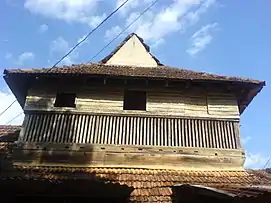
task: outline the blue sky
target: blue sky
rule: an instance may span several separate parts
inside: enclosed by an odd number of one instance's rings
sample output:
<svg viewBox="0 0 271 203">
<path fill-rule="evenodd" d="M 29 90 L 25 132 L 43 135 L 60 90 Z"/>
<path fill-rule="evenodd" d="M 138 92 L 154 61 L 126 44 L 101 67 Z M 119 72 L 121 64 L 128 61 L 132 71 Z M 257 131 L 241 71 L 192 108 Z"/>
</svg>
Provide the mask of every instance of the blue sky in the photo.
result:
<svg viewBox="0 0 271 203">
<path fill-rule="evenodd" d="M 247 152 L 248 157 L 246 167 L 263 167 L 271 153 L 270 143 L 271 139 L 269 135 L 271 131 L 270 119 L 271 111 L 269 107 L 271 96 L 271 90 L 268 85 L 271 78 L 271 61 L 270 57 L 271 51 L 271 42 L 270 38 L 271 30 L 270 20 L 271 16 L 270 10 L 271 2 L 267 0 L 258 1 L 232 0 L 158 0 L 157 4 L 144 15 L 122 36 L 92 61 L 97 61 L 109 53 L 128 33 L 135 32 L 145 39 L 150 46 L 153 54 L 159 58 L 162 63 L 173 66 L 225 75 L 242 76 L 266 81 L 267 85 L 263 90 L 253 101 L 241 117 L 241 133 L 243 144 Z M 26 0 L 22 1 L 12 0 L 2 0 L 0 4 L 0 54 L 1 61 L 0 66 L 1 74 L 5 68 L 12 68 L 49 67 L 61 57 L 108 14 L 122 2 L 122 0 L 109 1 L 103 0 Z M 82 63 L 87 62 L 111 39 L 116 35 L 153 1 L 150 0 L 130 0 L 128 4 L 124 7 L 67 58 L 61 64 Z M 9 105 L 14 98 L 1 78 L 0 83 L 0 111 Z M 19 105 L 15 103 L 0 119 L 0 123 L 4 124 L 21 111 Z M 22 116 L 12 122 L 14 124 L 20 124 Z"/>
</svg>

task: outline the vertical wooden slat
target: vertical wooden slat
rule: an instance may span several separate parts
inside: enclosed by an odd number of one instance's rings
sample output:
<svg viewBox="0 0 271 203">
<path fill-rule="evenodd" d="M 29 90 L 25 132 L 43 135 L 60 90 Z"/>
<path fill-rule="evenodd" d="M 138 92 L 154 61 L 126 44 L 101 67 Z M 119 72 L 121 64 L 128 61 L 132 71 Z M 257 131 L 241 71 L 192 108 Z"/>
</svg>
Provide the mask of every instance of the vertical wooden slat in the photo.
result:
<svg viewBox="0 0 271 203">
<path fill-rule="evenodd" d="M 46 140 L 45 136 L 46 137 L 47 136 L 49 124 L 49 116 L 51 115 L 46 114 L 42 114 L 43 119 L 42 121 L 42 125 L 40 126 L 41 128 L 40 132 L 40 136 L 41 137 L 37 138 L 37 142 L 42 142 L 42 140 Z"/>
<path fill-rule="evenodd" d="M 190 140 L 189 135 L 188 120 L 189 119 L 184 119 L 184 124 L 185 138 L 185 147 L 189 147 L 190 142 L 189 138 Z"/>
<path fill-rule="evenodd" d="M 157 134 L 157 119 L 155 118 L 153 118 L 153 125 L 152 123 L 153 127 L 152 125 L 153 133 L 150 135 L 154 138 L 153 139 L 152 145 L 157 146 L 157 136 L 156 138 Z"/>
<path fill-rule="evenodd" d="M 80 125 L 81 123 L 80 128 L 80 130 L 78 142 L 79 144 L 83 143 L 84 134 L 85 120 L 85 115 L 81 115 L 81 120 Z"/>
<path fill-rule="evenodd" d="M 203 122 L 203 129 L 205 137 L 205 144 L 207 148 L 210 148 L 209 136 L 208 129 L 208 123 L 207 122 L 209 121 L 205 120 Z"/>
<path fill-rule="evenodd" d="M 140 145 L 144 145 L 144 141 L 145 137 L 144 132 L 144 119 L 146 118 L 141 117 L 140 120 L 140 128 L 138 136 L 139 142 Z"/>
<path fill-rule="evenodd" d="M 160 130 L 159 134 L 160 132 L 160 146 L 165 146 L 166 133 L 165 135 L 164 130 L 164 118 L 161 118 L 160 121 L 160 127 L 161 125 Z"/>
<path fill-rule="evenodd" d="M 149 128 L 150 124 L 150 120 L 148 116 L 146 119 L 145 131 L 146 137 L 146 145 L 150 145 L 150 135 L 149 131 L 151 130 Z"/>
<path fill-rule="evenodd" d="M 90 133 L 92 133 L 91 129 L 92 129 L 93 116 L 92 115 L 88 115 L 87 130 L 86 134 L 86 138 L 85 143 L 89 143 L 87 144 L 91 143 L 91 138 L 92 134 Z"/>
<path fill-rule="evenodd" d="M 129 145 L 130 131 L 130 117 L 128 116 L 129 117 L 124 117 L 124 118 L 126 121 L 126 126 L 125 131 L 126 129 L 125 143 L 123 144 L 128 145 Z"/>
<path fill-rule="evenodd" d="M 28 116 L 24 118 L 28 120 L 27 123 L 26 127 L 25 125 L 25 130 L 23 135 L 21 136 L 23 137 L 22 140 L 24 141 L 28 141 L 29 139 L 29 131 L 31 128 L 32 123 L 33 115 L 29 114 L 26 115 Z"/>
<path fill-rule="evenodd" d="M 198 143 L 198 147 L 203 147 L 202 142 L 202 136 L 201 123 L 202 123 L 201 120 L 197 120 L 197 131 Z"/>
<path fill-rule="evenodd" d="M 210 148 L 214 148 L 213 137 L 211 129 L 211 121 L 209 120 L 208 119 L 207 124 L 208 128 L 207 126 L 208 134 L 208 138 L 210 146 Z"/>
<path fill-rule="evenodd" d="M 135 125 L 136 120 L 135 117 L 130 117 L 130 128 L 129 132 L 130 130 L 129 137 L 129 144 L 134 145 L 135 145 L 136 139 L 136 135 L 135 137 L 136 132 Z"/>
<path fill-rule="evenodd" d="M 172 141 L 172 146 L 177 146 L 177 144 L 175 144 L 179 142 L 177 141 L 178 137 L 177 139 L 176 127 L 175 123 L 176 119 L 174 117 L 173 119 L 172 117 L 171 122 L 172 130 L 171 128 L 172 137 L 173 143 Z"/>
<path fill-rule="evenodd" d="M 183 143 L 182 137 L 183 138 L 182 130 L 181 119 L 177 118 L 179 119 L 176 119 L 177 125 L 176 123 L 177 127 L 177 131 L 178 141 L 177 146 L 181 147 Z"/>
<path fill-rule="evenodd" d="M 80 141 L 80 134 L 82 129 L 81 128 L 82 124 L 81 126 L 82 120 L 82 115 L 78 115 L 77 118 L 77 125 L 78 125 L 76 133 L 76 139 L 75 137 L 76 143 L 79 143 Z"/>
<path fill-rule="evenodd" d="M 122 116 L 122 128 L 119 130 L 121 130 L 120 137 L 120 144 L 124 145 L 126 141 L 126 135 L 127 129 L 126 131 L 127 125 L 127 121 L 124 116 L 123 118 Z"/>
<path fill-rule="evenodd" d="M 98 125 L 98 130 L 96 136 L 97 142 L 95 143 L 100 144 L 101 143 L 101 139 L 102 135 L 101 136 L 102 132 L 103 118 L 102 116 L 98 116 L 99 120 Z"/>
<path fill-rule="evenodd" d="M 144 120 L 143 132 L 144 136 L 143 134 L 144 137 L 143 142 L 144 140 L 144 144 L 142 145 L 147 145 L 148 143 L 148 128 L 147 130 L 148 122 L 148 118 L 145 117 Z"/>
<path fill-rule="evenodd" d="M 234 132 L 236 141 L 237 149 L 241 148 L 240 135 L 239 122 L 234 122 Z"/>
<path fill-rule="evenodd" d="M 150 140 L 149 145 L 153 145 L 153 135 L 152 137 L 153 133 L 153 118 L 149 117 L 148 119 L 150 120 L 150 128 L 149 129 L 150 131 L 148 135 L 149 137 L 149 142 Z"/>
<path fill-rule="evenodd" d="M 222 148 L 226 148 L 226 145 L 224 135 L 223 122 L 221 121 L 219 121 L 220 127 L 219 125 L 220 129 L 220 133 L 221 141 Z"/>
<path fill-rule="evenodd" d="M 229 147 L 229 140 L 227 134 L 228 136 L 227 130 L 227 126 L 226 121 L 223 121 L 223 127 L 224 133 L 224 137 L 226 145 L 227 150 Z"/>
<path fill-rule="evenodd" d="M 121 117 L 119 118 L 119 122 L 120 126 L 119 124 L 120 128 L 119 126 L 117 133 L 118 139 L 118 144 L 122 144 L 123 132 L 123 117 Z"/>
<path fill-rule="evenodd" d="M 108 140 L 108 144 L 114 144 L 114 140 L 112 138 L 114 134 L 115 130 L 115 116 L 110 116 L 109 125 Z"/>
<path fill-rule="evenodd" d="M 141 145 L 140 140 L 142 139 L 140 134 L 141 130 L 140 131 L 141 127 L 142 119 L 141 117 L 138 117 L 136 123 L 136 143 L 137 145 Z"/>
<path fill-rule="evenodd" d="M 227 131 L 227 135 L 225 136 L 227 136 L 228 144 L 228 148 L 232 149 L 233 148 L 232 141 L 231 137 L 232 137 L 230 130 L 230 125 L 228 121 L 226 121 L 226 126 L 227 130 L 225 131 Z"/>
<path fill-rule="evenodd" d="M 232 143 L 233 149 L 237 149 L 236 140 L 236 139 L 234 131 L 234 126 L 233 122 L 230 122 L 230 134 L 232 139 Z"/>
<path fill-rule="evenodd" d="M 72 142 L 75 143 L 77 143 L 77 141 L 76 138 L 77 140 L 78 130 L 80 127 L 78 124 L 79 118 L 80 115 L 75 115 L 74 122 L 74 133 L 72 138 Z"/>
<path fill-rule="evenodd" d="M 188 147 L 193 147 L 194 145 L 194 135 L 191 128 L 191 120 L 189 119 L 187 119 L 188 134 L 188 140 L 189 142 Z"/>
<path fill-rule="evenodd" d="M 90 120 L 90 116 L 89 115 L 85 115 L 85 121 L 83 129 L 84 129 L 83 138 L 83 143 L 87 143 L 87 139 L 88 140 L 90 135 L 89 134 Z"/>
<path fill-rule="evenodd" d="M 47 142 L 47 140 L 42 138 L 42 136 L 40 136 L 40 131 L 43 121 L 43 116 L 40 114 L 35 122 L 37 122 L 37 124 L 35 128 L 35 131 L 33 137 L 34 137 L 33 141 L 36 142 L 40 141 L 39 140 L 40 137 L 41 139 L 40 143 L 41 142 Z"/>
<path fill-rule="evenodd" d="M 38 114 L 36 114 L 35 117 L 36 117 L 35 120 L 32 131 L 31 135 L 32 133 L 30 141 L 33 142 L 39 142 L 39 138 L 41 138 L 40 142 L 42 142 L 42 137 L 37 136 L 37 135 L 36 133 L 40 122 L 39 121 L 41 116 Z"/>
<path fill-rule="evenodd" d="M 163 128 L 164 134 L 164 146 L 168 146 L 169 141 L 168 136 L 169 134 L 167 129 L 168 129 L 167 119 L 165 117 L 163 120 L 164 126 L 164 130 Z"/>
<path fill-rule="evenodd" d="M 31 128 L 29 130 L 29 134 L 28 138 L 29 142 L 33 142 L 33 141 L 34 137 L 33 139 L 35 127 L 37 123 L 35 122 L 37 119 L 37 114 L 34 114 L 33 117 Z"/>
<path fill-rule="evenodd" d="M 209 128 L 210 132 L 213 145 L 213 148 L 217 148 L 217 144 L 215 143 L 217 143 L 216 138 L 216 136 L 214 128 L 214 121 L 210 121 L 210 130 Z"/>
<path fill-rule="evenodd" d="M 45 139 L 46 139 L 46 142 L 53 142 L 53 133 L 55 126 L 56 128 L 55 124 L 56 116 L 55 114 L 50 114 L 52 115 L 49 115 L 50 120 L 49 121 L 49 126 L 48 133 Z M 43 121 L 41 120 L 40 120 L 41 122 Z"/>
<path fill-rule="evenodd" d="M 195 143 L 195 147 L 200 147 L 199 131 L 199 129 L 198 120 L 196 120 L 198 119 L 194 120 L 194 129 L 196 142 Z"/>
<path fill-rule="evenodd" d="M 161 146 L 161 132 L 160 134 L 161 127 L 161 123 L 160 125 L 161 121 L 160 123 L 160 118 L 157 118 L 157 146 Z"/>
<path fill-rule="evenodd" d="M 115 125 L 114 126 L 115 130 L 112 136 L 113 136 L 114 142 L 114 144 L 119 144 L 118 139 L 119 133 L 119 129 L 121 124 L 120 121 L 120 117 L 115 117 Z"/>
<path fill-rule="evenodd" d="M 215 138 L 216 143 L 215 144 L 216 148 L 220 148 L 219 131 L 218 133 L 217 122 L 218 121 L 213 121 L 213 130 L 215 137 Z"/>
<path fill-rule="evenodd" d="M 199 133 L 200 145 L 200 147 L 205 147 L 205 140 L 204 125 L 204 121 L 203 120 L 199 120 L 198 126 L 199 130 L 198 128 Z"/>
<path fill-rule="evenodd" d="M 109 120 L 111 116 L 107 116 L 105 117 L 104 128 L 103 126 L 104 132 L 104 137 L 103 135 L 104 139 L 102 142 L 102 144 L 108 144 L 109 140 L 108 139 L 109 134 L 110 124 Z"/>
</svg>

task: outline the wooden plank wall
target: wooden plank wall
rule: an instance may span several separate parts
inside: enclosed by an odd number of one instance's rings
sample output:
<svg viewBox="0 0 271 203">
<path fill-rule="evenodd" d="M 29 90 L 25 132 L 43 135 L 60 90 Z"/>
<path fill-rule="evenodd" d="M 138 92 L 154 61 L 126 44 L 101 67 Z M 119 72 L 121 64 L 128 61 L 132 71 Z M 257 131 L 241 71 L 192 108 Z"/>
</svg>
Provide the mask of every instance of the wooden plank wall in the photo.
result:
<svg viewBox="0 0 271 203">
<path fill-rule="evenodd" d="M 229 95 L 206 93 L 207 94 L 184 93 L 175 91 L 147 90 L 147 111 L 137 111 L 132 113 L 137 114 L 165 115 L 176 116 L 183 116 L 223 118 L 239 118 L 239 112 L 237 102 L 233 96 Z M 65 92 L 76 92 L 77 96 L 76 101 L 76 109 L 66 108 L 54 108 L 53 104 L 54 104 L 56 92 L 40 89 L 42 90 L 31 89 L 26 99 L 25 110 L 68 110 L 82 112 L 93 112 L 116 113 L 130 113 L 133 111 L 123 111 L 123 90 L 93 89 L 85 87 L 75 88 L 73 86 L 74 91 L 69 87 Z"/>
<path fill-rule="evenodd" d="M 234 121 L 224 121 L 218 120 L 173 118 L 133 116 L 93 115 L 81 114 L 67 114 L 37 113 L 35 114 L 26 114 L 25 121 L 24 134 L 22 138 L 23 143 L 24 142 L 68 143 L 91 144 L 135 145 L 142 146 L 164 146 L 187 147 L 221 148 L 226 149 L 236 149 L 240 147 L 238 141 L 239 137 L 238 130 L 238 122 Z"/>
</svg>

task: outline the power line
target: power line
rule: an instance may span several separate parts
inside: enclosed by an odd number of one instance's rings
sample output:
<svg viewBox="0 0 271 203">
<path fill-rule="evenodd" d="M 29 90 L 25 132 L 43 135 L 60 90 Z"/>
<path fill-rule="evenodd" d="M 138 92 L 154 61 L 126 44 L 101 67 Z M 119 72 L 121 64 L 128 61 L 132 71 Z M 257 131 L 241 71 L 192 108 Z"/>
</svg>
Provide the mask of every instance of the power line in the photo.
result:
<svg viewBox="0 0 271 203">
<path fill-rule="evenodd" d="M 24 113 L 22 112 L 18 114 L 10 120 L 4 125 L 6 125 L 10 124 L 10 123 L 22 114 Z"/>
<path fill-rule="evenodd" d="M 125 1 L 117 8 L 110 14 L 97 26 L 93 29 L 80 41 L 69 51 L 60 59 L 47 71 L 49 71 L 53 68 L 55 67 L 64 59 L 71 53 L 82 43 L 94 32 L 103 24 L 112 16 L 121 8 L 130 0 L 127 0 Z"/>
<path fill-rule="evenodd" d="M 129 28 L 145 13 L 153 6 L 157 3 L 158 0 L 156 0 L 151 3 L 153 4 L 151 4 L 134 20 L 126 27 L 115 37 L 106 45 L 98 52 L 88 61 L 88 63 L 92 61 L 95 58 L 110 45 L 120 36 Z"/>
<path fill-rule="evenodd" d="M 16 101 L 16 98 L 9 106 L 0 113 L 0 116 L 4 114 Z"/>
<path fill-rule="evenodd" d="M 98 25 L 93 29 L 81 40 L 72 48 L 62 57 L 50 68 L 45 72 L 48 72 L 54 68 L 63 60 L 69 55 L 82 43 L 94 32 L 102 25 L 112 16 L 128 2 L 130 0 L 127 0 L 125 1 L 118 7 L 112 12 Z M 2 112 L 1 112 L 0 116 L 8 110 L 16 101 L 16 99 Z"/>
<path fill-rule="evenodd" d="M 271 158 L 271 156 L 270 156 L 265 164 L 263 169 L 265 169 L 267 166 Z"/>
</svg>

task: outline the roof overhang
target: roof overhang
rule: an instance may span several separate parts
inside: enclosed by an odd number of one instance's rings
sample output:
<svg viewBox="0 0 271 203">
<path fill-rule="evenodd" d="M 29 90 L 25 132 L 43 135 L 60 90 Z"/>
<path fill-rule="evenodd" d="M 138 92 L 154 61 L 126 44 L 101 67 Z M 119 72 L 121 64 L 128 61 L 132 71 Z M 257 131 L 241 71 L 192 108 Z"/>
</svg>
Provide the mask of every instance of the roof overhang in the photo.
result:
<svg viewBox="0 0 271 203">
<path fill-rule="evenodd" d="M 114 66 L 98 64 L 92 64 L 86 65 L 81 65 L 67 66 L 51 69 L 32 69 L 28 70 L 18 69 L 4 70 L 4 79 L 22 107 L 24 106 L 26 96 L 28 90 L 33 82 L 38 78 L 44 78 L 59 77 L 63 78 L 68 77 L 76 78 L 87 77 L 100 77 L 109 78 L 132 79 L 156 80 L 171 81 L 179 81 L 185 83 L 211 84 L 215 86 L 218 84 L 231 88 L 239 88 L 241 91 L 238 100 L 240 115 L 244 111 L 253 99 L 262 89 L 265 85 L 265 81 L 245 79 L 234 77 L 220 76 L 182 69 L 166 67 L 151 68 Z"/>
</svg>

